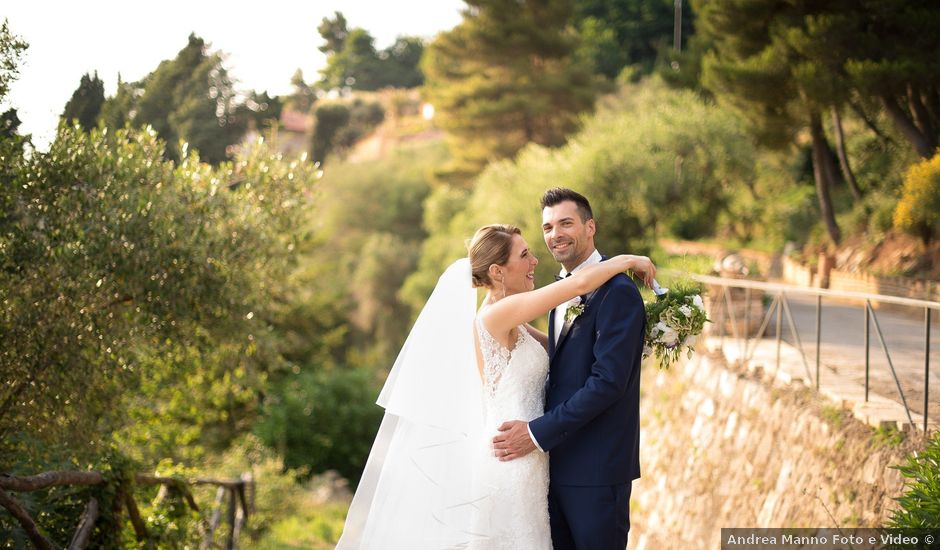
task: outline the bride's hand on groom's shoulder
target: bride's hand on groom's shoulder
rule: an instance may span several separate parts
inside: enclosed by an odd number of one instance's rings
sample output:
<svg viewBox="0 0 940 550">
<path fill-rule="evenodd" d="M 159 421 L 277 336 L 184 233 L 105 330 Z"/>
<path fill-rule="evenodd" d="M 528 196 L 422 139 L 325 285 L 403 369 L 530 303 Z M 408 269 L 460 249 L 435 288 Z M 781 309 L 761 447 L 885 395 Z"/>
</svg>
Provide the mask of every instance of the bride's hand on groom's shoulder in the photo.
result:
<svg viewBox="0 0 940 550">
<path fill-rule="evenodd" d="M 651 288 L 656 272 L 656 267 L 648 256 L 632 255 L 628 255 L 630 265 L 629 269 L 649 287 Z"/>
<path fill-rule="evenodd" d="M 537 449 L 530 436 L 527 422 L 516 420 L 501 423 L 498 429 L 500 433 L 493 438 L 494 455 L 501 461 L 507 461 L 522 457 Z"/>
</svg>

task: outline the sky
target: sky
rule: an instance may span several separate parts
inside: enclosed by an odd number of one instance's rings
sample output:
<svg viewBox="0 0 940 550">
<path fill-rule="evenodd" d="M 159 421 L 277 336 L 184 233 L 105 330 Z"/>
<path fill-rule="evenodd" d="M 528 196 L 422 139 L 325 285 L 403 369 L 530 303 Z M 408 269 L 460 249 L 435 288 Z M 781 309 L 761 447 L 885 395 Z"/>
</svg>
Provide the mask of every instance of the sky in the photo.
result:
<svg viewBox="0 0 940 550">
<path fill-rule="evenodd" d="M 10 31 L 30 44 L 20 65 L 19 78 L 11 85 L 11 92 L 0 105 L 0 112 L 15 106 L 22 122 L 20 134 L 32 134 L 34 144 L 42 150 L 52 140 L 59 117 L 84 73 L 96 73 L 104 81 L 106 97 L 114 94 L 119 73 L 123 81 L 136 81 L 153 71 L 162 60 L 173 58 L 187 43 L 188 35 L 194 32 L 208 42 L 211 50 L 227 54 L 226 66 L 239 87 L 280 95 L 290 91 L 290 79 L 296 69 L 302 68 L 306 82 L 314 81 L 326 60 L 318 48 L 322 41 L 316 29 L 322 19 L 340 11 L 345 15 L 349 27 L 363 27 L 376 38 L 376 48 L 388 47 L 398 35 L 415 35 L 430 38 L 460 22 L 462 0 L 329 0 L 287 1 L 283 0 L 210 2 L 197 0 L 169 0 L 145 2 L 105 0 L 65 1 L 37 0 L 4 0 L 0 18 L 8 19 Z"/>
</svg>

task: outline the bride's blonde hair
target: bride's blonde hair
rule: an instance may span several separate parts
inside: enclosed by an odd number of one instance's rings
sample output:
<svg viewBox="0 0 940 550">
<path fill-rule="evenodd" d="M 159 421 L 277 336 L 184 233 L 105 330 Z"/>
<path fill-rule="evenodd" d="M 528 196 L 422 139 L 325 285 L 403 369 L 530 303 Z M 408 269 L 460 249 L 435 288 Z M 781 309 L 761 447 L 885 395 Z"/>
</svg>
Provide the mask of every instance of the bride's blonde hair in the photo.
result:
<svg viewBox="0 0 940 550">
<path fill-rule="evenodd" d="M 489 275 L 489 267 L 494 264 L 503 265 L 507 263 L 510 257 L 512 246 L 513 235 L 521 235 L 520 229 L 512 225 L 504 224 L 493 224 L 480 227 L 468 243 L 468 255 L 471 265 L 473 287 L 490 287 L 494 284 Z"/>
</svg>

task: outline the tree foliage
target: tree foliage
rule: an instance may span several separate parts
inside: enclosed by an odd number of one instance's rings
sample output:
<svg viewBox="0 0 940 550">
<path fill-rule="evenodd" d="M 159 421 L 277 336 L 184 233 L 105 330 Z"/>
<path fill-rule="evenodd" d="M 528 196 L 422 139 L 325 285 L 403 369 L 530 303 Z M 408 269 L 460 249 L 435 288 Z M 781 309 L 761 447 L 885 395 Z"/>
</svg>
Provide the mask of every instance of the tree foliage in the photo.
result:
<svg viewBox="0 0 940 550">
<path fill-rule="evenodd" d="M 314 115 L 314 130 L 311 143 L 311 157 L 313 161 L 322 163 L 332 150 L 335 138 L 342 129 L 348 126 L 350 119 L 350 109 L 343 103 L 325 103 L 317 106 Z"/>
<path fill-rule="evenodd" d="M 935 530 L 940 528 L 940 435 L 936 432 L 927 441 L 924 451 L 911 454 L 902 465 L 895 467 L 905 479 L 904 493 L 896 499 L 900 507 L 893 511 L 886 527 L 894 529 L 917 530 Z"/>
<path fill-rule="evenodd" d="M 672 47 L 675 18 L 674 0 L 581 0 L 576 2 L 573 20 L 581 39 L 578 53 L 591 62 L 596 72 L 610 79 L 616 78 L 626 66 L 637 66 L 640 74 L 649 73 L 657 62 L 663 58 L 663 52 Z M 685 6 L 682 22 L 682 38 L 687 41 L 693 31 L 693 19 L 691 10 Z"/>
<path fill-rule="evenodd" d="M 705 57 L 703 77 L 706 86 L 719 96 L 737 105 L 762 143 L 775 147 L 784 147 L 794 141 L 799 131 L 808 129 L 812 146 L 812 164 L 822 220 L 826 225 L 831 241 L 838 245 L 842 237 L 831 196 L 834 186 L 843 181 L 823 125 L 823 115 L 828 109 L 841 107 L 843 91 L 837 81 L 813 53 L 825 47 L 829 26 L 820 24 L 840 17 L 840 5 L 796 4 L 772 0 L 753 2 L 742 1 L 721 3 L 702 3 L 700 11 L 701 30 L 714 45 Z"/>
<path fill-rule="evenodd" d="M 343 369 L 334 371 L 306 371 L 286 378 L 271 387 L 272 397 L 266 401 L 264 413 L 255 430 L 268 445 L 280 453 L 286 467 L 312 472 L 321 472 L 332 468 L 355 484 L 359 479 L 383 414 L 382 409 L 373 403 L 380 388 L 376 374 L 368 369 Z"/>
<path fill-rule="evenodd" d="M 709 49 L 704 55 L 703 78 L 706 87 L 721 99 L 737 105 L 763 143 L 781 146 L 801 138 L 802 132 L 808 132 L 812 145 L 812 162 L 822 218 L 832 242 L 839 243 L 842 232 L 836 220 L 837 205 L 830 195 L 839 184 L 846 182 L 856 202 L 861 200 L 865 190 L 859 186 L 843 141 L 842 114 L 849 109 L 886 142 L 892 139 L 879 128 L 877 121 L 882 116 L 893 124 L 898 135 L 922 156 L 929 159 L 938 143 L 940 120 L 940 66 L 931 52 L 937 50 L 940 33 L 940 16 L 934 4 L 928 1 L 908 2 L 875 0 L 858 2 L 799 3 L 765 0 L 754 2 L 695 2 L 700 31 Z M 826 119 L 832 116 L 832 130 L 827 130 Z M 833 151 L 829 135 L 833 135 L 837 146 Z"/>
<path fill-rule="evenodd" d="M 380 103 L 356 98 L 350 101 L 321 102 L 314 111 L 314 130 L 311 141 L 311 157 L 313 161 L 323 163 L 330 154 L 343 154 L 381 123 L 385 117 L 384 109 Z"/>
<path fill-rule="evenodd" d="M 292 92 L 284 99 L 284 106 L 286 109 L 308 114 L 316 101 L 316 92 L 310 85 L 305 82 L 302 70 L 298 68 L 291 78 Z"/>
<path fill-rule="evenodd" d="M 323 18 L 318 30 L 325 43 L 320 48 L 327 56 L 327 65 L 321 71 L 321 86 L 326 90 L 344 89 L 372 91 L 387 87 L 412 88 L 422 84 L 423 76 L 418 66 L 424 49 L 424 43 L 419 37 L 399 36 L 393 45 L 382 50 L 376 50 L 374 37 L 363 28 L 348 29 L 346 19 L 340 12 L 336 12 L 333 18 Z"/>
<path fill-rule="evenodd" d="M 107 127 L 117 129 L 128 123 L 138 127 L 150 125 L 165 142 L 174 145 L 182 139 L 198 150 L 204 160 L 217 164 L 227 159 L 229 146 L 238 142 L 246 130 L 248 117 L 244 103 L 235 90 L 234 84 L 225 67 L 221 53 L 208 53 L 205 41 L 195 35 L 190 35 L 188 43 L 173 60 L 165 60 L 141 81 L 134 83 L 119 83 L 116 95 L 107 100 L 101 115 Z M 171 159 L 178 160 L 175 147 L 166 151 Z"/>
<path fill-rule="evenodd" d="M 440 34 L 429 47 L 422 65 L 427 79 L 425 89 L 429 100 L 436 108 L 436 122 L 448 133 L 455 162 L 449 171 L 455 179 L 464 181 L 481 170 L 489 161 L 512 157 L 529 142 L 552 147 L 563 144 L 567 136 L 578 127 L 579 116 L 592 108 L 594 99 L 594 81 L 589 67 L 575 62 L 576 35 L 568 29 L 575 4 L 569 0 L 552 0 L 545 2 L 518 2 L 510 0 L 468 0 L 462 22 L 453 29 Z"/>
<path fill-rule="evenodd" d="M 911 166 L 905 176 L 901 197 L 894 212 L 894 225 L 900 229 L 921 238 L 926 245 L 940 234 L 940 153 L 932 158 Z"/>
<path fill-rule="evenodd" d="M 284 107 L 280 97 L 276 96 L 270 96 L 267 91 L 259 93 L 255 91 L 251 91 L 245 94 L 242 113 L 247 118 L 247 127 L 255 129 L 259 131 L 264 130 L 266 125 L 277 125 L 280 119 L 281 113 Z"/>
<path fill-rule="evenodd" d="M 12 81 L 16 79 L 19 73 L 19 64 L 24 53 L 28 48 L 28 44 L 11 32 L 8 25 L 8 20 L 4 19 L 3 23 L 0 27 L 0 101 L 4 100 L 9 91 L 9 87 Z M 11 108 L 0 114 L 0 142 L 7 138 L 7 146 L 3 152 L 4 156 L 14 154 L 16 150 L 21 150 L 26 140 L 19 138 L 18 132 L 21 121 L 15 108 Z M 0 162 L 8 161 L 8 157 L 0 157 Z M 15 137 L 19 139 L 9 140 Z"/>
<path fill-rule="evenodd" d="M 312 248 L 305 253 L 295 298 L 296 312 L 285 319 L 284 327 L 302 327 L 312 319 L 333 319 L 326 326 L 314 327 L 289 339 L 297 346 L 289 355 L 297 368 L 271 379 L 262 419 L 254 431 L 269 445 L 280 452 L 288 465 L 316 472 L 332 467 L 356 484 L 382 415 L 375 403 L 376 394 L 410 328 L 411 307 L 398 293 L 403 282 L 415 269 L 421 242 L 427 237 L 421 222 L 432 167 L 442 163 L 447 152 L 439 141 L 421 145 L 411 145 L 380 160 L 352 163 L 338 160 L 330 164 L 318 186 L 317 200 L 308 217 L 318 230 Z M 317 342 L 328 349 L 309 360 L 302 345 Z"/>
<path fill-rule="evenodd" d="M 319 263 L 330 263 L 335 267 L 327 282 L 344 289 L 353 348 L 359 348 L 349 362 L 358 365 L 378 365 L 383 369 L 390 366 L 409 328 L 401 319 L 411 317 L 410 305 L 398 296 L 398 290 L 417 264 L 419 248 L 427 236 L 423 220 L 426 199 L 431 192 L 430 176 L 433 168 L 446 160 L 446 154 L 440 141 L 401 149 L 383 160 L 356 163 L 340 162 L 325 172 L 321 188 L 324 194 L 317 211 L 324 243 L 318 253 Z"/>
<path fill-rule="evenodd" d="M 200 452 L 178 446 L 192 439 L 184 431 L 204 432 L 198 444 L 223 447 L 250 416 L 266 374 L 281 365 L 268 334 L 272 310 L 294 258 L 291 251 L 299 237 L 295 220 L 306 201 L 305 190 L 317 177 L 310 165 L 281 163 L 262 149 L 215 170 L 184 150 L 179 166 L 162 160 L 163 145 L 152 130 L 93 131 L 88 135 L 63 127 L 48 153 L 35 153 L 8 166 L 0 180 L 5 209 L 0 222 L 0 329 L 12 339 L 0 354 L 0 367 L 5 389 L 0 399 L 3 456 L 27 455 L 40 440 L 76 457 L 102 448 L 116 432 L 120 438 L 134 439 L 121 431 L 130 424 L 142 441 L 151 441 L 157 456 L 175 456 L 175 450 Z M 163 421 L 152 424 L 155 405 Z M 175 431 L 164 438 L 155 435 Z"/>
<path fill-rule="evenodd" d="M 325 42 L 318 49 L 327 55 L 340 53 L 344 50 L 349 32 L 347 20 L 341 12 L 335 11 L 333 18 L 324 17 L 316 29 Z"/>
<path fill-rule="evenodd" d="M 19 118 L 16 108 L 12 108 L 0 114 L 0 138 L 11 138 L 18 135 L 19 126 L 20 126 L 22 122 Z"/>
<path fill-rule="evenodd" d="M 98 118 L 105 100 L 103 81 L 98 76 L 96 71 L 93 77 L 87 73 L 82 76 L 79 86 L 66 104 L 61 118 L 68 124 L 74 122 L 87 131 L 96 126 Z"/>
<path fill-rule="evenodd" d="M 10 83 L 18 77 L 20 61 L 24 53 L 28 48 L 28 44 L 9 30 L 8 19 L 5 18 L 2 25 L 0 25 L 0 101 L 8 94 Z"/>
<path fill-rule="evenodd" d="M 412 88 L 422 85 L 424 81 L 424 76 L 420 68 L 420 62 L 424 52 L 425 46 L 424 40 L 418 37 L 410 36 L 399 36 L 392 45 L 378 52 L 379 59 L 383 61 L 382 68 L 385 74 L 386 86 L 401 88 Z"/>
<path fill-rule="evenodd" d="M 547 284 L 556 268 L 542 241 L 539 199 L 547 187 L 562 185 L 579 191 L 591 200 L 598 229 L 595 242 L 604 254 L 650 252 L 657 235 L 670 234 L 692 239 L 720 234 L 722 220 L 737 217 L 735 195 L 749 193 L 747 185 L 756 186 L 756 150 L 739 120 L 688 91 L 672 91 L 656 80 L 623 87 L 617 97 L 607 98 L 564 147 L 554 148 L 532 145 L 522 150 L 516 159 L 493 163 L 476 179 L 473 189 L 465 192 L 442 186 L 429 198 L 425 211 L 425 224 L 431 236 L 423 244 L 419 270 L 407 282 L 401 293 L 417 308 L 424 302 L 439 274 L 450 262 L 466 253 L 465 242 L 479 226 L 488 223 L 510 223 L 519 226 L 534 253 L 543 260 L 537 271 L 538 284 Z"/>
<path fill-rule="evenodd" d="M 903 0 L 865 0 L 850 3 L 840 18 L 821 29 L 841 40 L 838 48 L 831 48 L 826 52 L 839 68 L 838 74 L 845 77 L 853 92 L 863 97 L 875 99 L 902 136 L 922 158 L 931 158 L 940 142 L 940 62 L 935 54 L 940 48 L 940 13 L 935 2 L 928 0 L 907 1 Z M 847 33 L 842 26 L 851 30 Z"/>
</svg>

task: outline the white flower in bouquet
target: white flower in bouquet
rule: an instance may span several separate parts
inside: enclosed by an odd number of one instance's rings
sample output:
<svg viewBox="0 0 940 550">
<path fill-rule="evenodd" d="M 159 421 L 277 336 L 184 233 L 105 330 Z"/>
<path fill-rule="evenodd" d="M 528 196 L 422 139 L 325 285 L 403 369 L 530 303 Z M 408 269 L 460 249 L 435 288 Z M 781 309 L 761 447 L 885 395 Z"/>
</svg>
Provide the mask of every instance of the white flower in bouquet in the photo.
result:
<svg viewBox="0 0 940 550">
<path fill-rule="evenodd" d="M 694 306 L 702 312 L 705 312 L 705 309 L 703 301 L 700 295 L 694 295 L 692 301 Z"/>
<path fill-rule="evenodd" d="M 679 336 L 678 332 L 674 329 L 667 326 L 663 331 L 661 336 L 659 337 L 659 341 L 663 343 L 666 347 L 670 348 L 676 346 L 679 340 Z"/>
</svg>

